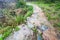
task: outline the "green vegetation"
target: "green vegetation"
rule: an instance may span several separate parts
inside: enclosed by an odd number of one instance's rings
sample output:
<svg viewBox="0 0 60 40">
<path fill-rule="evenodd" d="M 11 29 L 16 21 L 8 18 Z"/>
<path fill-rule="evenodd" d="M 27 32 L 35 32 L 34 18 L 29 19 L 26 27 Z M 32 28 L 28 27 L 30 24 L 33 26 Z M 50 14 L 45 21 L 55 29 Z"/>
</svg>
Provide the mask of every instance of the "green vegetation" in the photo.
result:
<svg viewBox="0 0 60 40">
<path fill-rule="evenodd" d="M 60 27 L 60 22 L 56 23 L 54 25 L 56 28 L 57 26 Z"/>
<path fill-rule="evenodd" d="M 12 32 L 12 28 L 7 30 L 3 33 L 3 38 L 4 38 L 8 37 L 11 33 Z"/>
<path fill-rule="evenodd" d="M 2 40 L 8 36 L 9 36 L 12 31 L 12 27 L 8 26 L 0 29 L 0 34 L 2 34 L 2 36 L 0 38 Z"/>
<path fill-rule="evenodd" d="M 17 24 L 20 24 L 24 22 L 24 16 L 22 15 L 18 15 L 20 16 L 17 16 L 15 20 L 16 20 Z"/>
<path fill-rule="evenodd" d="M 3 40 L 2 35 L 0 35 L 0 40 Z"/>
<path fill-rule="evenodd" d="M 26 2 L 23 0 L 18 0 L 16 6 L 16 8 L 20 8 L 20 7 L 24 8 L 26 6 Z"/>
<path fill-rule="evenodd" d="M 33 11 L 33 7 L 31 6 L 26 5 L 26 2 L 22 0 L 18 0 L 16 5 L 16 9 L 11 9 L 5 8 L 1 10 L 4 16 L 3 20 L 0 22 L 0 34 L 2 34 L 2 37 L 0 37 L 0 40 L 2 40 L 9 36 L 13 31 L 17 31 L 21 29 L 17 26 L 23 23 L 25 23 L 25 22 L 27 18 L 28 17 L 32 15 Z"/>
<path fill-rule="evenodd" d="M 33 7 L 31 6 L 29 6 L 27 10 L 27 12 L 24 17 L 24 19 L 27 19 L 27 17 L 31 16 L 33 12 Z"/>
<path fill-rule="evenodd" d="M 17 26 L 20 25 L 23 23 L 25 23 L 25 22 L 28 16 L 29 17 L 32 15 L 33 11 L 33 7 L 28 5 L 27 6 L 25 0 L 17 0 L 17 2 L 15 6 L 15 10 L 14 8 L 9 9 L 11 8 L 4 8 L 0 10 L 0 14 L 1 13 L 5 16 L 1 18 L 3 19 L 0 20 L 0 34 L 3 34 L 1 35 L 0 36 L 0 40 L 3 40 L 11 34 L 12 32 L 20 30 L 21 29 Z M 45 14 L 48 20 L 48 21 L 52 22 L 50 23 L 54 25 L 53 26 L 57 28 L 57 26 L 60 30 L 60 0 L 29 0 L 32 1 L 31 3 L 37 4 L 39 7 L 43 9 L 43 11 Z M 34 34 L 36 37 L 37 39 L 37 32 L 38 32 L 36 28 L 36 27 L 32 29 Z M 40 35 L 42 38 L 42 33 Z"/>
<path fill-rule="evenodd" d="M 17 27 L 16 27 L 14 28 L 16 32 L 17 31 L 21 29 Z"/>
</svg>

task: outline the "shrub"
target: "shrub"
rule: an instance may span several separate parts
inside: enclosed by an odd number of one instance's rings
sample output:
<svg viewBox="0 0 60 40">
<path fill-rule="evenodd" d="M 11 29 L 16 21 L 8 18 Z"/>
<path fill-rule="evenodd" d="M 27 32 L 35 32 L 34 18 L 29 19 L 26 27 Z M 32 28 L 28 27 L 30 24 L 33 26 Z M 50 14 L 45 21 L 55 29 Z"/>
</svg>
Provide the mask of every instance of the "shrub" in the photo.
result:
<svg viewBox="0 0 60 40">
<path fill-rule="evenodd" d="M 25 7 L 26 6 L 26 2 L 23 0 L 18 0 L 16 6 L 16 8 Z"/>
<path fill-rule="evenodd" d="M 33 6 L 29 6 L 27 5 L 28 12 L 29 11 L 33 11 Z"/>
</svg>

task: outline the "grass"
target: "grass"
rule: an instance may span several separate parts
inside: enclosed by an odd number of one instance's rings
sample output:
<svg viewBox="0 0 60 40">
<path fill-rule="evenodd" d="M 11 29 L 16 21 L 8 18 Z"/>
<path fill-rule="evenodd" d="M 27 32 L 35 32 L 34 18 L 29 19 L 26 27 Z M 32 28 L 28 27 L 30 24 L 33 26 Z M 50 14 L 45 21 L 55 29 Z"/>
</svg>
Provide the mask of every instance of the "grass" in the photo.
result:
<svg viewBox="0 0 60 40">
<path fill-rule="evenodd" d="M 32 6 L 28 6 L 27 12 L 24 17 L 25 21 L 27 18 L 27 17 L 31 16 L 33 12 L 33 7 Z"/>
<path fill-rule="evenodd" d="M 16 17 L 15 21 L 19 24 L 24 23 L 27 18 L 28 17 L 32 15 L 33 11 L 33 7 L 32 6 L 28 6 L 26 9 L 27 11 L 24 16 L 22 13 L 22 15 L 16 16 Z"/>
<path fill-rule="evenodd" d="M 56 23 L 53 25 L 56 26 L 60 27 L 60 22 Z"/>
<path fill-rule="evenodd" d="M 3 40 L 2 35 L 0 35 L 0 40 Z"/>
<path fill-rule="evenodd" d="M 21 8 L 19 7 L 24 8 L 26 6 L 26 2 L 23 0 L 18 0 L 16 4 L 16 8 Z"/>
<path fill-rule="evenodd" d="M 20 16 L 17 16 L 15 20 L 17 23 L 18 24 L 20 24 L 24 22 L 24 16 L 22 15 L 18 15 Z"/>
<path fill-rule="evenodd" d="M 12 12 L 11 14 L 10 10 L 12 10 L 12 11 L 16 9 L 4 9 L 2 10 L 5 16 L 6 19 L 5 22 L 6 20 L 5 25 L 3 22 L 2 25 L 4 27 L 0 27 L 0 34 L 2 34 L 2 37 L 0 37 L 0 40 L 2 40 L 9 36 L 13 31 L 16 31 L 20 30 L 20 28 L 16 27 L 19 25 L 25 22 L 27 18 L 28 17 L 32 15 L 33 11 L 33 7 L 31 6 L 26 5 L 26 3 L 22 1 L 21 2 L 19 1 L 16 5 L 17 8 L 20 8 L 24 11 L 18 15 L 15 15 L 15 12 Z M 23 7 L 22 8 L 22 6 L 23 6 Z M 13 29 L 14 29 L 15 30 L 13 30 Z"/>
<path fill-rule="evenodd" d="M 12 32 L 12 29 L 10 29 L 6 31 L 3 33 L 3 38 L 5 38 L 9 36 Z"/>
<path fill-rule="evenodd" d="M 20 28 L 16 26 L 14 29 L 15 29 L 15 31 L 21 30 L 20 29 Z"/>
<path fill-rule="evenodd" d="M 6 27 L 5 27 L 1 29 L 0 30 L 0 34 L 2 34 L 2 37 L 1 35 L 0 40 L 2 40 L 9 36 L 13 31 L 16 31 L 20 30 L 21 29 L 17 27 L 17 26 L 13 28 L 14 27 L 8 26 Z M 15 30 L 13 30 L 13 29 L 14 29 Z"/>
<path fill-rule="evenodd" d="M 3 39 L 10 35 L 13 30 L 13 28 L 9 26 L 5 27 L 1 29 L 0 30 L 0 34 L 2 34 L 2 37 L 1 35 L 0 40 L 5 40 Z"/>
</svg>

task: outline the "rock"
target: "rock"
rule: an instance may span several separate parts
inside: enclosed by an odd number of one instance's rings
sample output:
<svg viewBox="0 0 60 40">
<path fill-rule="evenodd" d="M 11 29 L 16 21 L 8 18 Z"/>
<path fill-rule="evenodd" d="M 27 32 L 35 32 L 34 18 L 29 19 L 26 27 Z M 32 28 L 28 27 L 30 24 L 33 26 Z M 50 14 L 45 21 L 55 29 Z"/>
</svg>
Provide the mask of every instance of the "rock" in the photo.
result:
<svg viewBox="0 0 60 40">
<path fill-rule="evenodd" d="M 37 40 L 42 40 L 42 38 L 38 33 L 37 38 Z"/>
<path fill-rule="evenodd" d="M 28 22 L 27 25 L 30 29 L 34 27 L 34 25 L 32 23 Z"/>
<path fill-rule="evenodd" d="M 32 40 L 33 35 L 32 37 L 33 33 L 33 31 L 29 29 L 26 25 L 22 24 L 24 25 L 17 26 L 21 29 L 19 31 L 15 32 L 13 32 L 15 33 L 5 39 L 6 40 Z"/>
<path fill-rule="evenodd" d="M 44 31 L 48 29 L 49 28 L 45 25 L 42 25 L 41 28 L 42 31 Z"/>
<path fill-rule="evenodd" d="M 43 39 L 46 40 L 58 40 L 57 37 L 57 36 L 54 30 L 50 29 L 49 29 L 45 31 L 44 30 L 42 37 L 43 35 Z"/>
</svg>

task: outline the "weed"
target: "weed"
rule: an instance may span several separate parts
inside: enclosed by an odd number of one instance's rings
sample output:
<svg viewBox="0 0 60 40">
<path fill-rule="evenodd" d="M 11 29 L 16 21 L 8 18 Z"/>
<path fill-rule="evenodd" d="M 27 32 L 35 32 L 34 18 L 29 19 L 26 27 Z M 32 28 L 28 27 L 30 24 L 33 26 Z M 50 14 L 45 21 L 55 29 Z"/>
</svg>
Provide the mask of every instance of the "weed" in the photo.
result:
<svg viewBox="0 0 60 40">
<path fill-rule="evenodd" d="M 20 29 L 20 28 L 16 26 L 14 29 L 15 29 L 15 31 L 21 30 Z"/>
</svg>

